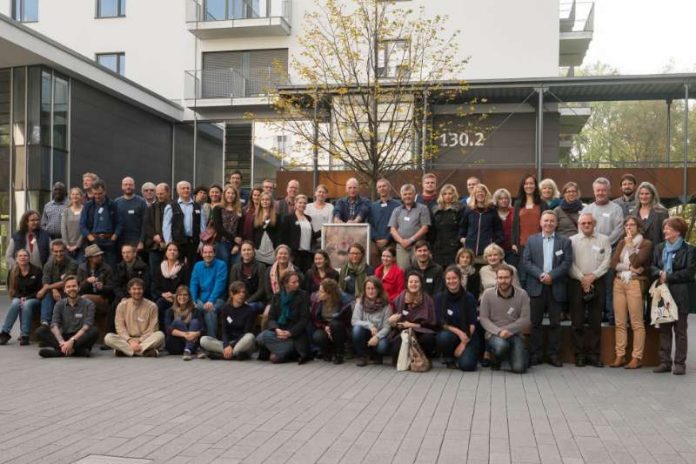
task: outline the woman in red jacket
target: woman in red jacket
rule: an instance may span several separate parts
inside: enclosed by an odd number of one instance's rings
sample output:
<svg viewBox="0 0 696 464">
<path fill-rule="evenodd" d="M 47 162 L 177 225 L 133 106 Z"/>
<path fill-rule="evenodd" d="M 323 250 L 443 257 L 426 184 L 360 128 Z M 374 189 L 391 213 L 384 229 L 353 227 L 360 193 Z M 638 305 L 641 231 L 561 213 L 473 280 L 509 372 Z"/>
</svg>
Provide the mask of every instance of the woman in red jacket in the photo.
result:
<svg viewBox="0 0 696 464">
<path fill-rule="evenodd" d="M 382 252 L 381 259 L 382 264 L 375 269 L 374 275 L 381 281 L 386 292 L 390 303 L 393 303 L 395 299 L 404 289 L 404 271 L 396 265 L 396 253 L 394 249 L 388 247 Z"/>
</svg>

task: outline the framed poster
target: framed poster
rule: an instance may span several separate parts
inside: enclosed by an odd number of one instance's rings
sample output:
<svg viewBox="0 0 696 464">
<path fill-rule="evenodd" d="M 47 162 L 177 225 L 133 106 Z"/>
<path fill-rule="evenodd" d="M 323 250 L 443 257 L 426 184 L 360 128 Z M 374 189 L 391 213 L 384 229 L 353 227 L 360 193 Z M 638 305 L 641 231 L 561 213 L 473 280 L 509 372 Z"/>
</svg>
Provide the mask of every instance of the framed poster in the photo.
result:
<svg viewBox="0 0 696 464">
<path fill-rule="evenodd" d="M 370 249 L 370 233 L 369 224 L 347 223 L 341 223 L 337 224 L 323 224 L 321 232 L 321 243 L 322 249 L 326 251 L 330 258 L 332 268 L 339 269 L 347 262 L 348 256 L 348 251 L 351 245 L 358 243 L 364 247 L 366 253 L 365 257 L 369 265 Z"/>
</svg>

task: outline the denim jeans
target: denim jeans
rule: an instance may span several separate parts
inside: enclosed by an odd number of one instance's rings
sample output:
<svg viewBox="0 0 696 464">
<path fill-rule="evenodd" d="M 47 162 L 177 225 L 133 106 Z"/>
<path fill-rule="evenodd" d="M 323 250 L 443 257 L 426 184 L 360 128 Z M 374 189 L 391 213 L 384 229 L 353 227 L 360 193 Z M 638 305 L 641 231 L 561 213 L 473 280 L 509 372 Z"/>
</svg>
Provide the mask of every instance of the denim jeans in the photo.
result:
<svg viewBox="0 0 696 464">
<path fill-rule="evenodd" d="M 367 344 L 372 335 L 371 334 L 370 330 L 364 327 L 355 325 L 352 329 L 352 340 L 354 352 L 357 357 L 366 357 L 369 351 L 376 352 L 378 355 L 383 356 L 389 354 L 389 342 L 387 337 L 381 338 L 375 347 L 369 347 Z"/>
<path fill-rule="evenodd" d="M 149 250 L 148 253 L 148 264 L 150 271 L 151 279 L 154 279 L 156 275 L 158 269 L 160 269 L 163 258 L 163 251 L 157 250 Z"/>
<path fill-rule="evenodd" d="M 282 361 L 286 361 L 290 359 L 291 355 L 295 353 L 294 344 L 294 340 L 290 338 L 282 340 L 278 338 L 274 330 L 269 329 L 261 332 L 256 338 L 257 343 L 262 347 L 275 354 Z"/>
<path fill-rule="evenodd" d="M 20 298 L 13 298 L 8 309 L 2 329 L 1 331 L 9 334 L 18 316 L 20 319 L 20 332 L 21 336 L 30 336 L 32 316 L 34 312 L 39 312 L 41 307 L 41 302 L 35 298 L 27 299 L 22 303 Z"/>
<path fill-rule="evenodd" d="M 40 320 L 42 323 L 46 322 L 50 325 L 52 318 L 53 310 L 56 303 L 50 290 L 45 295 L 41 300 Z"/>
<path fill-rule="evenodd" d="M 170 354 L 183 354 L 184 350 L 188 350 L 193 354 L 197 351 L 199 340 L 192 341 L 188 341 L 182 337 L 175 336 L 167 333 L 165 345 L 167 350 Z M 175 329 L 184 332 L 201 332 L 201 325 L 198 319 L 193 316 L 188 324 L 180 320 L 174 320 L 171 325 L 171 329 Z"/>
<path fill-rule="evenodd" d="M 200 300 L 196 302 L 196 308 L 203 317 L 206 327 L 206 334 L 214 338 L 217 338 L 218 320 L 219 313 L 221 308 L 225 303 L 225 301 L 221 299 L 217 299 L 214 303 L 214 307 L 211 311 L 207 311 L 203 308 L 205 303 Z"/>
<path fill-rule="evenodd" d="M 232 243 L 224 240 L 215 244 L 215 252 L 216 258 L 222 260 L 226 265 L 229 269 L 230 266 Z"/>
<path fill-rule="evenodd" d="M 477 341 L 473 337 L 467 344 L 465 349 L 460 356 L 455 358 L 454 351 L 460 342 L 459 337 L 452 332 L 447 330 L 443 330 L 437 333 L 436 339 L 437 349 L 447 363 L 454 363 L 461 371 L 476 371 L 478 363 L 478 350 Z"/>
<path fill-rule="evenodd" d="M 528 365 L 528 355 L 524 341 L 520 335 L 514 335 L 506 339 L 495 335 L 488 340 L 488 349 L 497 361 L 509 360 L 511 366 L 511 370 L 516 373 L 524 373 Z"/>
<path fill-rule="evenodd" d="M 166 319 L 166 314 L 168 309 L 172 307 L 172 303 L 160 296 L 155 302 L 158 308 L 158 316 L 159 330 L 164 332 L 166 329 L 165 325 Z"/>
</svg>

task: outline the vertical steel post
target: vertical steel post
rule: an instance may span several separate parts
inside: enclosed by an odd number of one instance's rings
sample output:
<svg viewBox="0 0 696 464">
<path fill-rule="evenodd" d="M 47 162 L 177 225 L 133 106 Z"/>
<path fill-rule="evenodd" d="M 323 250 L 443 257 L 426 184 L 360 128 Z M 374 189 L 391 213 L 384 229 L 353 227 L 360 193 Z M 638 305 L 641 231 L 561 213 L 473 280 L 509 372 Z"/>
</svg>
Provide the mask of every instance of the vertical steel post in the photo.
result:
<svg viewBox="0 0 696 464">
<path fill-rule="evenodd" d="M 542 180 L 543 160 L 543 145 L 544 131 L 543 127 L 544 121 L 543 122 L 544 112 L 543 108 L 544 102 L 544 97 L 545 87 L 538 87 L 537 92 L 538 96 L 537 109 L 536 137 L 535 146 L 535 156 L 536 174 L 538 179 Z"/>
<path fill-rule="evenodd" d="M 318 94 L 315 94 L 314 98 L 313 119 L 314 126 L 313 129 L 313 160 L 312 187 L 312 192 L 315 192 L 318 184 L 318 140 L 319 136 L 318 117 Z"/>
<path fill-rule="evenodd" d="M 666 102 L 667 106 L 667 134 L 666 153 L 666 157 L 667 167 L 670 167 L 671 157 L 671 140 L 672 136 L 671 119 L 671 114 L 672 100 L 668 99 Z"/>
<path fill-rule="evenodd" d="M 686 82 L 684 85 L 685 93 L 684 98 L 685 102 L 684 115 L 684 149 L 683 172 L 683 202 L 685 203 L 689 200 L 688 189 L 688 159 L 689 125 L 689 86 Z"/>
</svg>

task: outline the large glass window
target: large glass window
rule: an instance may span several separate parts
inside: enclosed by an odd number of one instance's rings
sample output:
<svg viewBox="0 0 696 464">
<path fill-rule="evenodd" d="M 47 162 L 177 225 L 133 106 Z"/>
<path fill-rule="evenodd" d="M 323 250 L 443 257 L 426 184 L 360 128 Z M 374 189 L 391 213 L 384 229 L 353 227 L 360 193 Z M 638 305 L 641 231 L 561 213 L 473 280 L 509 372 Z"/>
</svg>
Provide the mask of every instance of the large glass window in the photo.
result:
<svg viewBox="0 0 696 464">
<path fill-rule="evenodd" d="M 125 53 L 122 52 L 118 53 L 111 53 L 97 54 L 96 59 L 99 64 L 121 75 L 125 75 Z"/>
<path fill-rule="evenodd" d="M 259 0 L 205 0 L 205 20 L 210 21 L 237 19 L 244 19 L 261 17 L 260 4 Z"/>
<path fill-rule="evenodd" d="M 38 22 L 38 0 L 13 0 L 12 5 L 12 13 L 13 19 L 22 22 Z"/>
<path fill-rule="evenodd" d="M 126 0 L 97 0 L 97 12 L 96 16 L 99 18 L 125 17 L 126 13 Z"/>
</svg>

